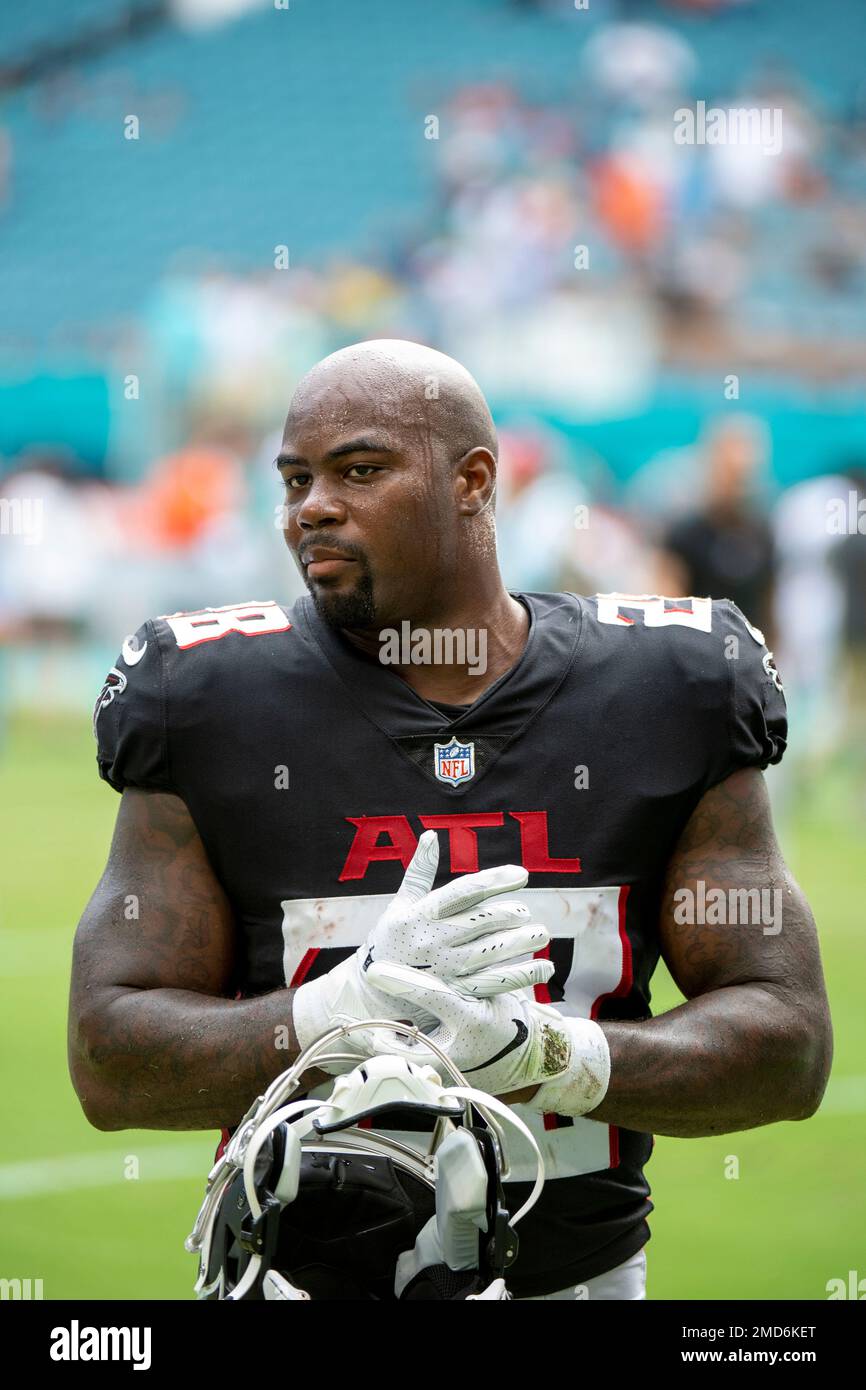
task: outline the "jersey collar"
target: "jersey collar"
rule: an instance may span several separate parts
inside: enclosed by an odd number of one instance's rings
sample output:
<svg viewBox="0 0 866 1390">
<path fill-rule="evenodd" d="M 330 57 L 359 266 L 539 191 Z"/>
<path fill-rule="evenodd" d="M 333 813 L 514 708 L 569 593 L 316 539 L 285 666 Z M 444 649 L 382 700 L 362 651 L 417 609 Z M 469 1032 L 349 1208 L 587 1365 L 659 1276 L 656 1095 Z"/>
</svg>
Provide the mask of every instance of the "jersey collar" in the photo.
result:
<svg viewBox="0 0 866 1390">
<path fill-rule="evenodd" d="M 328 664 L 347 690 L 352 703 L 389 737 L 398 738 L 457 729 L 466 737 L 490 731 L 500 736 L 518 733 L 552 697 L 568 671 L 580 637 L 582 608 L 575 595 L 567 593 L 551 594 L 508 591 L 529 610 L 530 625 L 524 649 L 518 661 L 461 714 L 451 720 L 421 696 L 394 671 L 362 653 L 321 618 L 310 594 L 303 594 L 293 606 L 289 618 L 319 658 Z"/>
</svg>

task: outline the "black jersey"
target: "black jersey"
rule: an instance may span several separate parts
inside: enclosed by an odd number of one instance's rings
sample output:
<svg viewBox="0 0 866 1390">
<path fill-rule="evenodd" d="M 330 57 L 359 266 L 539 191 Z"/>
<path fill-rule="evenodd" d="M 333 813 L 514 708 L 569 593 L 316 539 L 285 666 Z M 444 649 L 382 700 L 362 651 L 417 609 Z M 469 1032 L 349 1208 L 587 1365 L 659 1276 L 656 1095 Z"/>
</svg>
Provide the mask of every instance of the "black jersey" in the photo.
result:
<svg viewBox="0 0 866 1390">
<path fill-rule="evenodd" d="M 517 895 L 550 930 L 555 975 L 535 996 L 569 1014 L 598 1020 L 650 1017 L 650 981 L 659 956 L 658 916 L 664 868 L 702 793 L 740 767 L 779 762 L 785 746 L 786 722 L 781 683 L 761 635 L 729 601 L 515 592 L 531 615 L 526 647 L 517 663 L 467 707 L 439 709 L 416 693 L 394 670 L 361 653 L 325 623 L 306 594 L 290 610 L 270 601 L 151 619 L 127 642 L 96 703 L 99 773 L 117 789 L 133 786 L 173 792 L 184 799 L 235 914 L 239 937 L 237 989 L 244 997 L 302 983 L 330 969 L 360 944 L 397 889 L 424 828 L 440 832 L 439 885 L 456 875 L 510 862 L 526 867 L 529 885 Z M 634 1254 L 648 1240 L 649 1188 L 642 1170 L 652 1148 L 652 1136 L 580 1117 L 537 1115 L 517 1106 L 541 1146 L 549 1176 L 540 1203 L 520 1225 L 520 1255 L 508 1279 L 515 1296 L 548 1293 L 606 1272 Z M 524 1197 L 532 1170 L 527 1149 L 514 1148 L 510 1205 Z"/>
</svg>

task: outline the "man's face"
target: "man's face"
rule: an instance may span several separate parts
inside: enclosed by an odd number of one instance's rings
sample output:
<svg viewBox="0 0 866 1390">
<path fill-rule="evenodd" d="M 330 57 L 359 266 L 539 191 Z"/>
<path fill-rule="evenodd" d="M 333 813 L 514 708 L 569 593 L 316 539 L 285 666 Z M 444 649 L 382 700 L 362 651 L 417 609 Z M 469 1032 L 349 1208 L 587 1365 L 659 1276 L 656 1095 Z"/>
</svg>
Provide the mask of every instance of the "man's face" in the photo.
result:
<svg viewBox="0 0 866 1390">
<path fill-rule="evenodd" d="M 732 425 L 717 435 L 710 450 L 710 497 L 719 505 L 737 506 L 747 500 L 754 478 L 762 463 L 759 442 L 752 433 Z"/>
<path fill-rule="evenodd" d="M 335 627 L 361 629 L 388 626 L 418 615 L 448 569 L 456 534 L 452 474 L 443 445 L 427 431 L 423 419 L 407 421 L 399 409 L 373 406 L 361 391 L 343 384 L 306 392 L 301 402 L 295 401 L 286 426 L 278 465 L 285 484 L 283 524 L 285 538 L 321 615 Z"/>
</svg>

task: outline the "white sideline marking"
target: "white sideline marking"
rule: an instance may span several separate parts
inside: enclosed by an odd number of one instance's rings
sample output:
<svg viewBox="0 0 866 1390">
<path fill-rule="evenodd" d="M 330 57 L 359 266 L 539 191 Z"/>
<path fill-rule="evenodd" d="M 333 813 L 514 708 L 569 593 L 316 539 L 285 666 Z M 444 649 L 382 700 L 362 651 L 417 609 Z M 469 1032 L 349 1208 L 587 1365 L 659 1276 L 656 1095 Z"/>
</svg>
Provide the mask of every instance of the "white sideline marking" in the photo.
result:
<svg viewBox="0 0 866 1390">
<path fill-rule="evenodd" d="M 181 1144 L 141 1147 L 136 1154 L 134 1146 L 103 1153 L 75 1154 L 0 1165 L 0 1200 L 11 1200 L 25 1197 L 119 1184 L 200 1177 L 203 1191 L 219 1138 L 216 1132 L 212 1139 Z M 132 1152 L 138 1160 L 140 1177 L 136 1180 L 125 1178 L 126 1161 Z"/>
</svg>

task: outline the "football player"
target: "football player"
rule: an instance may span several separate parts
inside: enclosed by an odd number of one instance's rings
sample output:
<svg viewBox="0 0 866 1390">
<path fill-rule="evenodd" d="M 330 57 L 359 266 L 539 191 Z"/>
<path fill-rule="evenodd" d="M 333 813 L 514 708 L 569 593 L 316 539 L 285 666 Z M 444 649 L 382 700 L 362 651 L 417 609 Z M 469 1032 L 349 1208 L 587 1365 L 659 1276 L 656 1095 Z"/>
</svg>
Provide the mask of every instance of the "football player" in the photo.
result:
<svg viewBox="0 0 866 1390">
<path fill-rule="evenodd" d="M 508 592 L 497 566 L 495 535 L 496 432 L 475 380 L 454 360 L 410 342 L 366 341 L 325 358 L 301 381 L 292 399 L 279 458 L 285 538 L 309 591 L 290 608 L 263 601 L 151 619 L 126 641 L 94 711 L 100 773 L 122 796 L 107 868 L 80 922 L 74 953 L 69 1042 L 72 1077 L 87 1117 L 100 1129 L 234 1127 L 255 1096 L 334 1020 L 378 1017 L 420 1022 L 474 1085 L 512 1102 L 541 1145 L 549 1180 L 521 1230 L 521 1251 L 508 1283 L 517 1297 L 642 1298 L 650 1199 L 644 1171 L 656 1132 L 688 1138 L 812 1116 L 827 1084 L 832 1035 L 813 916 L 774 839 L 762 769 L 782 758 L 787 730 L 782 686 L 761 634 L 725 599 Z M 658 1018 L 650 1015 L 650 979 L 661 955 L 687 1002 Z M 508 1202 L 525 1201 L 530 1172 L 516 1154 Z"/>
</svg>

